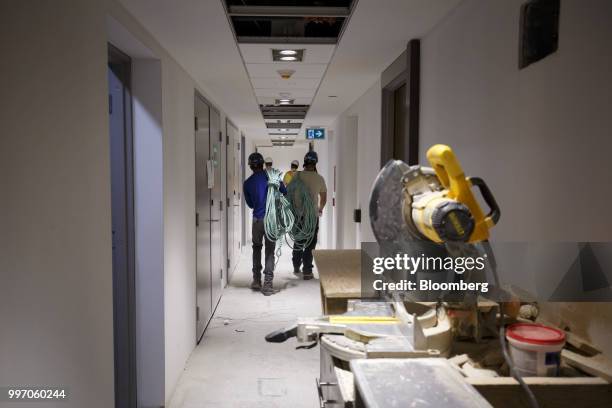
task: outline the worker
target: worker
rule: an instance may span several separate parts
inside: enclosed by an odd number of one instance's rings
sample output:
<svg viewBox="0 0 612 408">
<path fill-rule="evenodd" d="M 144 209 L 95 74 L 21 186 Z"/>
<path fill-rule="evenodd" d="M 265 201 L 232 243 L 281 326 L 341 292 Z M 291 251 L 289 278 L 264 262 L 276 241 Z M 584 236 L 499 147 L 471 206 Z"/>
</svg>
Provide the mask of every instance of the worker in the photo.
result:
<svg viewBox="0 0 612 408">
<path fill-rule="evenodd" d="M 272 158 L 268 156 L 268 157 L 265 158 L 265 164 L 266 170 L 271 170 L 273 167 L 273 162 Z"/>
<path fill-rule="evenodd" d="M 268 178 L 267 174 L 264 170 L 264 158 L 260 153 L 256 152 L 250 155 L 248 159 L 248 163 L 253 173 L 244 183 L 243 190 L 246 203 L 253 211 L 252 233 L 253 265 L 252 269 L 253 279 L 250 288 L 254 290 L 260 290 L 263 295 L 268 296 L 274 294 L 273 283 L 273 275 L 275 264 L 275 241 L 271 241 L 265 234 L 264 220 L 266 208 L 266 202 L 268 186 Z M 262 261 L 262 248 L 265 242 L 265 266 L 263 270 L 264 279 L 263 286 L 261 281 Z M 282 194 L 286 194 L 286 189 L 281 181 L 279 188 Z"/>
<path fill-rule="evenodd" d="M 297 160 L 293 160 L 290 165 L 291 169 L 292 170 L 288 171 L 284 174 L 283 181 L 284 185 L 287 186 L 291 181 L 291 180 L 297 171 L 299 166 L 299 162 Z"/>
<path fill-rule="evenodd" d="M 312 201 L 317 210 L 317 216 L 316 225 L 313 238 L 309 245 L 303 249 L 294 249 L 292 256 L 294 270 L 294 274 L 300 275 L 300 266 L 303 266 L 301 271 L 304 280 L 309 280 L 313 278 L 313 258 L 312 251 L 316 248 L 319 225 L 319 217 L 321 216 L 327 200 L 327 190 L 325 180 L 316 170 L 316 165 L 318 161 L 318 157 L 317 153 L 313 151 L 309 151 L 304 158 L 304 170 L 295 174 L 292 179 L 293 181 L 297 176 L 304 183 L 309 191 Z"/>
</svg>

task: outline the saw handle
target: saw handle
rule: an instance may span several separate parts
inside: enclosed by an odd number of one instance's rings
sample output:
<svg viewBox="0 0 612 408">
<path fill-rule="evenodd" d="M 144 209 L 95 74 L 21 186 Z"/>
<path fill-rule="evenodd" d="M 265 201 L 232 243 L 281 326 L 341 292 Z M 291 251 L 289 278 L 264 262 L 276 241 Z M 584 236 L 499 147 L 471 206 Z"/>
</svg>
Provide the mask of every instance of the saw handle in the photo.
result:
<svg viewBox="0 0 612 408">
<path fill-rule="evenodd" d="M 481 194 L 484 200 L 488 206 L 490 210 L 484 219 L 490 219 L 493 225 L 497 224 L 500 218 L 501 213 L 498 205 L 491 191 L 483 179 L 479 177 L 469 177 L 468 179 L 472 185 L 478 187 Z"/>
</svg>

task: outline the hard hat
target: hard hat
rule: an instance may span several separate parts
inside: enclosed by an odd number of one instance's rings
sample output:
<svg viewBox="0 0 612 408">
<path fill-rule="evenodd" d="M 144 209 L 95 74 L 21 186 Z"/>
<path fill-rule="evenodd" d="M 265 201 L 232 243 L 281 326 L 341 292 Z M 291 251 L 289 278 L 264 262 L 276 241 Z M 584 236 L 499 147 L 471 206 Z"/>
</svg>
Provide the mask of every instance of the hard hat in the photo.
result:
<svg viewBox="0 0 612 408">
<path fill-rule="evenodd" d="M 249 166 L 254 166 L 261 165 L 264 163 L 264 159 L 262 155 L 258 152 L 254 152 L 249 155 L 248 162 Z"/>
<path fill-rule="evenodd" d="M 267 165 L 267 163 L 272 163 L 273 161 L 271 157 L 266 157 L 264 161 Z"/>
<path fill-rule="evenodd" d="M 316 152 L 314 151 L 309 151 L 304 157 L 304 165 L 317 164 L 318 162 L 318 156 Z"/>
<path fill-rule="evenodd" d="M 294 159 L 291 163 L 291 166 L 294 167 L 299 167 L 299 161 L 295 160 Z"/>
</svg>

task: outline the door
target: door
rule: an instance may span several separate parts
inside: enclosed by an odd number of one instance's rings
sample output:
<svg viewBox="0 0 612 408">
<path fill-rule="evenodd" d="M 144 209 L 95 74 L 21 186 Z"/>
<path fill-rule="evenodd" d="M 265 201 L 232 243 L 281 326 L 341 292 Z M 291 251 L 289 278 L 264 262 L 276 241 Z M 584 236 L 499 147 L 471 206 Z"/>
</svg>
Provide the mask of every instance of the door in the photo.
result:
<svg viewBox="0 0 612 408">
<path fill-rule="evenodd" d="M 227 214 L 228 236 L 228 277 L 230 278 L 233 271 L 236 266 L 239 259 L 241 246 L 241 220 L 240 216 L 241 206 L 241 186 L 240 163 L 240 135 L 237 128 L 229 121 L 227 123 L 227 172 Z"/>
<path fill-rule="evenodd" d="M 212 293 L 213 311 L 216 306 L 220 298 L 223 285 L 223 273 L 225 261 L 224 257 L 222 228 L 223 224 L 224 210 L 224 203 L 225 199 L 222 196 L 221 173 L 222 165 L 221 161 L 222 157 L 221 153 L 222 143 L 221 124 L 219 112 L 214 109 L 210 109 L 210 143 L 212 175 L 213 179 L 211 191 L 211 253 L 212 287 Z"/>
<path fill-rule="evenodd" d="M 131 62 L 128 56 L 109 44 L 107 76 L 109 92 L 108 102 L 110 141 L 111 194 L 113 301 L 114 349 L 115 387 L 115 407 L 120 408 L 136 407 L 135 285 L 134 248 L 134 219 L 133 196 L 132 121 L 130 85 Z"/>
<path fill-rule="evenodd" d="M 195 100 L 195 164 L 196 214 L 195 219 L 196 229 L 196 316 L 197 340 L 201 339 L 206 326 L 212 315 L 212 286 L 211 263 L 211 192 L 209 185 L 210 131 L 210 110 L 207 104 L 196 95 Z"/>
</svg>

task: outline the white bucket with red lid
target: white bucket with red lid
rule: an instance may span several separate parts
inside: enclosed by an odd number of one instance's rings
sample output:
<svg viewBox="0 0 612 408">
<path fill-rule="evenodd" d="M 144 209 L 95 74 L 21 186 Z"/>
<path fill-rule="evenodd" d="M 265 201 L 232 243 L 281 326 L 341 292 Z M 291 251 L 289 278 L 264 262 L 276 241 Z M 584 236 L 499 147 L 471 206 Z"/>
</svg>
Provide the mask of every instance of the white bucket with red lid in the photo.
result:
<svg viewBox="0 0 612 408">
<path fill-rule="evenodd" d="M 521 376 L 557 376 L 559 371 L 560 357 L 560 353 L 565 344 L 565 334 L 563 331 L 543 325 L 534 323 L 516 323 L 506 328 L 506 338 L 510 344 L 509 351 L 516 370 Z"/>
</svg>

